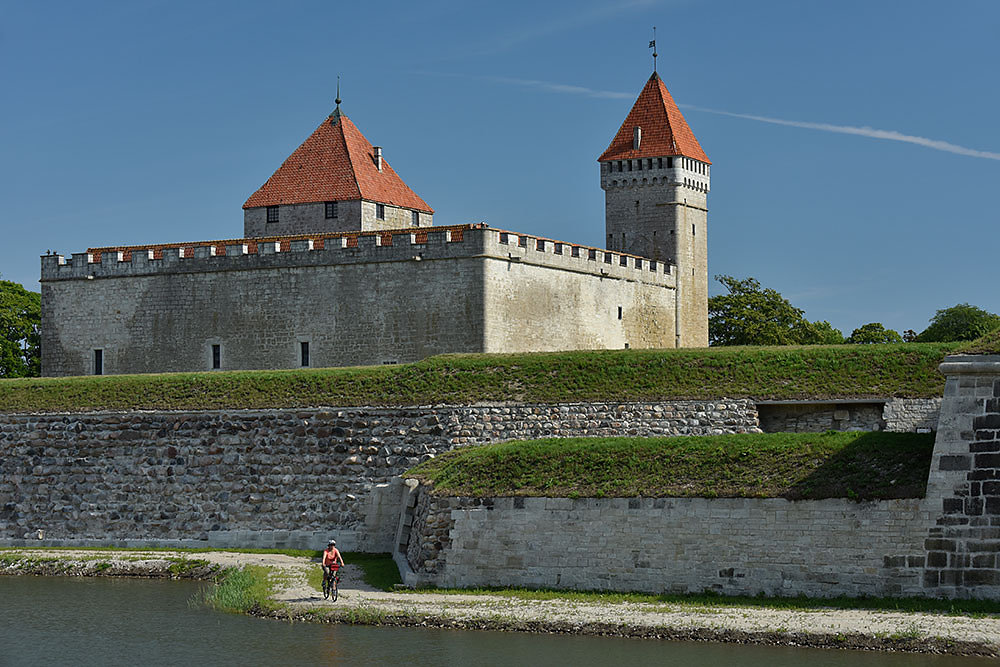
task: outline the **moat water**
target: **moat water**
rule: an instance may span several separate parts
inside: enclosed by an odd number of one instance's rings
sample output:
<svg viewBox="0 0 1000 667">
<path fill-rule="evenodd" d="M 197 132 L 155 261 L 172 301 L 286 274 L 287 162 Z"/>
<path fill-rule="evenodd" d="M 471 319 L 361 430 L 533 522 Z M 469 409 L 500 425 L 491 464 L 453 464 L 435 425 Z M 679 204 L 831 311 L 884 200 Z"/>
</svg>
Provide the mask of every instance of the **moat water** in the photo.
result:
<svg viewBox="0 0 1000 667">
<path fill-rule="evenodd" d="M 203 584 L 192 582 L 0 576 L 0 666 L 71 664 L 76 665 L 233 665 L 322 664 L 435 666 L 442 665 L 474 665 L 478 667 L 517 665 L 677 665 L 738 665 L 750 667 L 778 667 L 808 664 L 812 667 L 852 666 L 857 667 L 966 667 L 990 664 L 986 659 L 939 656 L 641 640 L 424 629 L 405 629 L 279 622 L 217 612 L 192 604 Z"/>
</svg>

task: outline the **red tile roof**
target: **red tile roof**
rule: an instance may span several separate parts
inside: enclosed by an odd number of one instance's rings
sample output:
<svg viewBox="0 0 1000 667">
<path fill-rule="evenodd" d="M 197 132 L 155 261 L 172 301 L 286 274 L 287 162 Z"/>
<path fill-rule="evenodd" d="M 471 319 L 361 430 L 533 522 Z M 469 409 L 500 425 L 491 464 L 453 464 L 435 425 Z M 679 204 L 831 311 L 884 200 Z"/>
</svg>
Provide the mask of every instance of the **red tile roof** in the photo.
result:
<svg viewBox="0 0 1000 667">
<path fill-rule="evenodd" d="M 623 124 L 609 146 L 598 159 L 603 161 L 680 155 L 711 164 L 660 77 L 654 72 L 644 87 Z M 633 149 L 633 134 L 635 126 L 641 128 L 640 146 L 638 150 Z"/>
<path fill-rule="evenodd" d="M 433 209 L 404 183 L 383 157 L 381 173 L 376 167 L 373 147 L 348 117 L 337 109 L 292 153 L 259 190 L 249 197 L 243 208 L 326 201 L 365 200 L 432 213 Z"/>
</svg>

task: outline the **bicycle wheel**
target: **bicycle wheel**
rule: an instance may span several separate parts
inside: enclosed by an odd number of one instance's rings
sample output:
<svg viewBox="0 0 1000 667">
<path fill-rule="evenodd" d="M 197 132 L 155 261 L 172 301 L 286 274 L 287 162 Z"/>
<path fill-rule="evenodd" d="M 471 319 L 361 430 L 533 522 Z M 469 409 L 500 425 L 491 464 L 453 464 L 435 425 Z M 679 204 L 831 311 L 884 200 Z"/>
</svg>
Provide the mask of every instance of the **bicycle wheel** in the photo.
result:
<svg viewBox="0 0 1000 667">
<path fill-rule="evenodd" d="M 322 590 L 324 599 L 328 599 L 330 595 L 330 585 L 328 579 L 324 576 L 322 583 Z"/>
<path fill-rule="evenodd" d="M 331 601 L 335 602 L 338 598 L 339 581 L 335 578 L 332 584 L 332 589 L 330 593 Z"/>
</svg>

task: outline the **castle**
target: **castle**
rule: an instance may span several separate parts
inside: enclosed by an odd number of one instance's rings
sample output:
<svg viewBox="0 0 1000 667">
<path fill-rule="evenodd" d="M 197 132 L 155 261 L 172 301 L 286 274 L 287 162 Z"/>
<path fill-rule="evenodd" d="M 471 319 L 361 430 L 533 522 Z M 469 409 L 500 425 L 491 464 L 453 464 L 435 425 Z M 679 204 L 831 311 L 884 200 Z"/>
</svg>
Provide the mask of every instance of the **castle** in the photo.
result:
<svg viewBox="0 0 1000 667">
<path fill-rule="evenodd" d="M 601 185 L 606 194 L 606 248 L 600 249 L 477 224 L 433 226 L 433 209 L 404 183 L 382 155 L 340 109 L 340 104 L 245 203 L 242 239 L 92 248 L 80 254 L 41 256 L 43 376 L 249 369 L 270 369 L 399 363 L 447 352 L 516 352 L 588 349 L 693 347 L 707 345 L 707 201 L 711 164 L 657 73 L 653 73 L 599 162 Z"/>
</svg>

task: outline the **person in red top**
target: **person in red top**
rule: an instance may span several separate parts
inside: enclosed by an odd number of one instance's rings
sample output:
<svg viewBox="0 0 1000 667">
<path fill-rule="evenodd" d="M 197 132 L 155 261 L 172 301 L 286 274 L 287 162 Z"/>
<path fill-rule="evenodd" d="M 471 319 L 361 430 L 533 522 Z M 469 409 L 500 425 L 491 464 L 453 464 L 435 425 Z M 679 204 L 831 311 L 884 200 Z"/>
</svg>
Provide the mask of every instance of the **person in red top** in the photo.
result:
<svg viewBox="0 0 1000 667">
<path fill-rule="evenodd" d="M 322 562 L 322 568 L 325 576 L 336 575 L 337 571 L 344 563 L 342 556 L 336 546 L 335 540 L 331 539 L 328 544 L 326 549 L 323 553 Z"/>
</svg>

